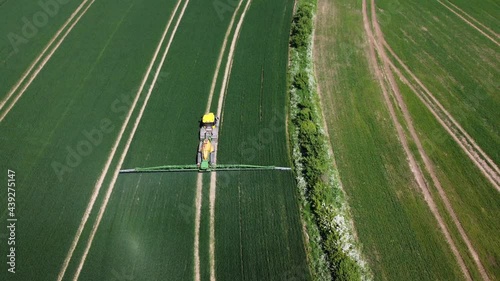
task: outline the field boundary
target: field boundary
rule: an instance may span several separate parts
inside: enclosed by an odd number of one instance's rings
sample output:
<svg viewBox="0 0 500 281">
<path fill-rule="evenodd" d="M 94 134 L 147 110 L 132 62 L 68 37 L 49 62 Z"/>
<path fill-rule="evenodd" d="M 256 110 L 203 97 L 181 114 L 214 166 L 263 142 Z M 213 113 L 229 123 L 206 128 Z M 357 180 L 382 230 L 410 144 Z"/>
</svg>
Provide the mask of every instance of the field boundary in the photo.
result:
<svg viewBox="0 0 500 281">
<path fill-rule="evenodd" d="M 82 8 L 89 0 L 84 0 L 76 10 L 51 39 L 44 49 L 29 67 L 27 71 L 22 75 L 21 79 L 17 82 L 0 104 L 0 111 L 4 108 L 5 104 L 9 102 L 14 93 L 18 90 L 28 76 L 30 76 L 27 83 L 22 88 L 10 104 L 0 116 L 0 124 L 15 105 L 43 68 L 65 39 L 74 27 L 86 13 L 95 1 L 96 0 L 91 0 L 90 4 L 79 14 L 77 18 L 66 31 L 49 53 L 42 61 L 34 71 L 32 74 L 32 72 L 35 67 L 40 61 L 45 54 L 52 46 L 55 41 L 67 26 L 80 11 Z"/>
</svg>

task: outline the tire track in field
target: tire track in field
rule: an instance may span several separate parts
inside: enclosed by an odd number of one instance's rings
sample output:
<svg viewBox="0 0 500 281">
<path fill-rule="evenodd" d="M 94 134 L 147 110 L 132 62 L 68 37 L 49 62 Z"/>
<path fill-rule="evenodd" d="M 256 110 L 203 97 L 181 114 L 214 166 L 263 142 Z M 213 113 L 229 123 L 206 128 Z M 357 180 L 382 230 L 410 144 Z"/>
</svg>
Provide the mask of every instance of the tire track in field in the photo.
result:
<svg viewBox="0 0 500 281">
<path fill-rule="evenodd" d="M 239 21 L 231 44 L 222 85 L 219 97 L 217 111 L 217 116 L 219 116 L 219 129 L 222 125 L 223 121 L 223 111 L 225 96 L 226 95 L 234 59 L 234 53 L 237 42 L 238 41 L 242 25 L 246 14 L 249 9 L 252 0 L 248 0 Z M 210 202 L 209 206 L 210 214 L 210 250 L 209 248 L 210 256 L 210 281 L 216 281 L 215 272 L 215 212 L 216 190 L 216 172 L 211 173 L 210 186 Z M 217 154 L 217 149 L 214 153 Z"/>
<path fill-rule="evenodd" d="M 194 249 L 194 281 L 200 281 L 201 277 L 200 276 L 200 267 L 199 244 L 199 240 L 200 230 L 201 216 L 202 194 L 203 185 L 202 178 L 202 174 L 198 173 L 197 179 L 197 183 L 195 203 L 196 207 L 195 216 L 195 226 Z"/>
<path fill-rule="evenodd" d="M 199 232 L 201 220 L 200 219 L 201 215 L 202 195 L 202 174 L 199 173 L 197 180 L 196 204 L 195 227 L 195 245 L 194 249 L 195 281 L 199 281 L 201 277 L 200 276 L 199 243 Z M 205 111 L 205 114 L 209 112 L 214 93 L 217 80 L 224 53 L 225 53 L 227 42 L 233 26 L 237 14 L 242 4 L 243 0 L 240 0 L 237 7 L 234 12 L 231 19 L 223 41 L 223 45 L 220 52 L 217 63 L 216 69 L 214 74 L 208 99 Z M 211 238 L 212 232 L 212 227 L 210 226 L 209 256 L 210 260 L 210 277 L 215 276 L 213 268 L 214 268 L 214 257 L 212 249 L 213 246 Z M 211 200 L 211 192 L 209 200 Z M 211 204 L 210 209 L 211 211 Z"/>
<path fill-rule="evenodd" d="M 220 69 L 220 67 L 222 63 L 223 56 L 225 52 L 228 39 L 232 29 L 237 14 L 243 2 L 243 0 L 239 0 L 238 6 L 236 8 L 233 14 L 229 25 L 224 38 L 223 45 L 219 54 L 219 55 L 215 72 L 212 81 L 210 92 L 205 111 L 207 113 L 209 113 L 210 108 L 215 90 L 217 80 Z"/>
<path fill-rule="evenodd" d="M 400 92 L 393 74 L 389 65 L 389 58 L 386 53 L 382 41 L 384 37 L 377 20 L 375 5 L 375 0 L 371 0 L 372 25 L 375 30 L 375 43 L 380 57 L 383 63 L 383 68 L 392 90 L 392 92 L 403 114 L 404 119 L 410 133 L 412 139 L 417 147 L 418 152 L 422 159 L 423 160 L 425 169 L 429 174 L 433 183 L 436 188 L 441 199 L 445 206 L 446 211 L 451 217 L 454 224 L 457 228 L 462 239 L 465 243 L 484 281 L 489 279 L 476 251 L 469 239 L 458 218 L 445 192 L 442 187 L 440 182 L 436 175 L 434 167 L 423 147 L 414 127 L 412 119 Z"/>
<path fill-rule="evenodd" d="M 195 221 L 194 266 L 194 277 L 195 281 L 200 281 L 200 269 L 199 246 L 199 232 L 201 220 L 202 192 L 202 174 L 199 173 L 197 179 L 196 199 L 195 200 L 196 204 Z M 209 252 L 210 270 L 210 279 L 215 281 L 215 244 L 214 217 L 215 195 L 215 189 L 212 189 L 212 185 L 215 185 L 216 178 L 212 172 L 210 182 L 209 208 L 210 216 Z M 215 72 L 213 77 L 209 95 L 205 111 L 205 114 L 209 112 L 216 86 L 217 80 L 229 37 L 233 28 L 236 17 L 244 0 L 240 0 L 232 16 L 224 38 L 222 47 L 220 51 Z M 215 146 L 215 155 L 217 152 L 217 146 Z M 218 111 L 216 116 L 220 116 Z"/>
<path fill-rule="evenodd" d="M 436 1 L 446 8 L 457 16 L 467 24 L 478 31 L 487 38 L 498 46 L 500 46 L 500 43 L 499 43 L 493 38 L 478 27 L 465 18 L 446 4 L 439 0 Z"/>
<path fill-rule="evenodd" d="M 445 1 L 452 6 L 457 10 L 470 19 L 476 23 L 491 34 L 495 36 L 498 40 L 500 37 L 500 35 L 498 34 L 490 28 L 482 23 L 480 21 L 473 17 L 469 14 L 451 2 L 449 1 Z"/>
<path fill-rule="evenodd" d="M 103 202 L 100 207 L 98 215 L 91 232 L 85 249 L 77 270 L 72 280 L 77 281 L 82 269 L 96 233 L 110 198 L 123 163 L 130 147 L 132 141 L 142 117 L 158 78 L 162 67 L 166 59 L 169 50 L 183 16 L 190 0 L 186 0 L 183 6 L 169 40 L 160 62 L 157 68 L 153 81 L 152 81 L 142 106 L 136 119 L 133 127 L 117 165 L 114 171 L 112 179 L 109 185 Z M 182 0 L 179 0 L 166 28 L 167 31 Z M 163 43 L 164 36 L 162 40 Z"/>
<path fill-rule="evenodd" d="M 241 16 L 235 31 L 235 34 L 233 38 L 228 56 L 228 61 L 227 61 L 224 75 L 220 93 L 219 97 L 217 110 L 217 114 L 220 118 L 220 123 L 222 126 L 223 120 L 223 108 L 223 104 L 225 99 L 225 95 L 227 91 L 227 88 L 229 84 L 229 80 L 233 62 L 236 44 L 239 38 L 241 28 L 246 14 L 251 4 L 252 0 L 248 0 L 246 4 L 245 8 Z"/>
<path fill-rule="evenodd" d="M 409 68 L 397 55 L 382 37 L 383 45 L 417 84 L 421 88 L 419 89 L 408 80 L 394 64 L 395 63 L 390 62 L 391 66 L 402 81 L 410 87 L 417 96 L 431 112 L 442 126 L 470 159 L 489 181 L 496 190 L 500 192 L 500 170 L 493 160 L 488 156 L 467 132 L 453 117 L 435 97 L 431 91 L 423 84 Z"/>
<path fill-rule="evenodd" d="M 95 185 L 91 198 L 84 213 L 76 234 L 66 257 L 64 261 L 57 280 L 61 281 L 64 276 L 75 249 L 78 243 L 83 230 L 86 224 L 103 183 L 115 154 L 118 146 L 121 141 L 122 137 L 141 94 L 145 86 L 154 64 L 161 49 L 161 47 L 168 32 L 182 0 L 178 0 L 177 4 L 173 11 L 167 24 L 148 68 L 144 76 L 140 87 L 136 94 L 136 95 L 122 126 L 101 174 Z"/>
<path fill-rule="evenodd" d="M 239 38 L 240 31 L 246 14 L 250 6 L 251 0 L 248 0 L 237 24 L 232 40 L 229 51 L 219 98 L 216 116 L 219 116 L 219 131 L 222 124 L 222 115 L 223 103 L 229 81 L 236 44 Z M 216 281 L 215 270 L 215 211 L 216 189 L 216 172 L 212 172 L 210 176 L 209 205 L 210 226 L 209 235 L 209 250 L 210 272 L 210 281 Z M 228 39 L 234 24 L 234 21 L 241 7 L 243 0 L 240 0 L 238 5 L 235 10 L 232 17 L 224 39 L 223 46 L 220 52 L 215 73 L 213 78 L 210 92 L 205 111 L 208 112 L 210 108 L 215 90 L 215 87 L 223 57 L 226 49 Z M 201 216 L 201 198 L 200 200 L 202 193 L 202 183 L 201 179 L 203 174 L 198 174 L 198 182 L 196 200 L 195 237 L 195 241 L 199 240 L 200 219 L 197 217 Z M 200 281 L 199 264 L 199 242 L 195 242 L 195 281 Z M 216 144 L 214 153 L 215 159 L 218 150 Z"/>
<path fill-rule="evenodd" d="M 446 209 L 452 219 L 458 230 L 479 270 L 481 275 L 484 280 L 490 280 L 482 264 L 476 251 L 472 245 L 456 214 L 453 210 L 452 206 L 447 197 L 441 186 L 437 180 L 435 173 L 430 173 L 431 177 L 445 206 Z M 400 78 L 405 84 L 409 86 L 412 91 L 416 91 L 412 84 L 407 81 L 407 80 L 392 63 L 390 66 L 396 74 L 397 73 Z M 423 155 L 421 155 L 426 165 L 431 165 L 428 157 Z M 437 120 L 442 124 L 441 120 Z M 455 139 L 454 135 L 451 136 Z M 420 144 L 416 146 L 422 146 Z M 458 144 L 461 145 L 461 143 Z"/>
<path fill-rule="evenodd" d="M 431 212 L 434 216 L 450 247 L 463 273 L 464 277 L 468 280 L 472 280 L 461 255 L 457 248 L 443 219 L 440 214 L 436 204 L 425 181 L 424 175 L 411 151 L 402 126 L 397 117 L 386 87 L 386 83 L 381 69 L 382 67 L 377 60 L 377 55 L 374 50 L 379 51 L 377 45 L 368 16 L 366 0 L 362 0 L 362 10 L 364 26 L 365 31 L 369 45 L 369 59 L 375 75 L 382 89 L 384 99 L 397 132 L 399 140 L 406 155 L 408 160 L 408 163 L 417 183 L 421 190 L 425 200 Z M 374 2 L 371 2 L 373 12 L 374 6 Z M 387 75 L 387 69 L 384 74 Z M 384 61 L 384 60 L 381 56 L 381 60 Z"/>
<path fill-rule="evenodd" d="M 23 83 L 28 78 L 27 82 L 12 100 L 10 104 L 0 116 L 0 123 L 14 106 L 34 80 L 45 65 L 62 43 L 67 36 L 95 1 L 96 0 L 91 0 L 90 4 L 79 14 L 80 10 L 86 5 L 89 0 L 84 0 L 76 10 L 51 39 L 44 49 L 29 67 L 18 82 L 14 86 L 0 104 L 0 111 L 4 108 L 6 104 Z M 57 42 L 50 52 L 45 56 L 46 53 L 52 46 L 56 40 L 63 31 L 78 14 L 76 19 Z M 35 67 L 41 60 L 42 61 L 35 70 Z"/>
</svg>

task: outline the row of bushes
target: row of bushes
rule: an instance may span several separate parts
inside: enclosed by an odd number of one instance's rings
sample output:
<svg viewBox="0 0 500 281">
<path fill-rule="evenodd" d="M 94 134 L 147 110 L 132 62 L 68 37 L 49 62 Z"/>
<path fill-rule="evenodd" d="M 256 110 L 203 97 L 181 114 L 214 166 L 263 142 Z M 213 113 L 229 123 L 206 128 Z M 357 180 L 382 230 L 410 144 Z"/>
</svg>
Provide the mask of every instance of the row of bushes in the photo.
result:
<svg viewBox="0 0 500 281">
<path fill-rule="evenodd" d="M 321 127 L 321 116 L 312 67 L 312 44 L 313 22 L 316 5 L 316 0 L 298 0 L 291 27 L 290 44 L 289 86 L 291 102 L 291 137 L 294 149 L 293 154 L 302 203 L 301 213 L 306 225 L 309 237 L 309 251 L 311 272 L 314 280 L 359 280 L 367 278 L 365 267 L 359 256 L 359 252 L 351 235 L 352 227 L 347 221 L 349 216 L 344 194 L 341 188 L 336 171 L 333 169 L 331 155 L 328 154 L 327 140 Z M 327 270 L 325 275 L 325 266 Z"/>
</svg>

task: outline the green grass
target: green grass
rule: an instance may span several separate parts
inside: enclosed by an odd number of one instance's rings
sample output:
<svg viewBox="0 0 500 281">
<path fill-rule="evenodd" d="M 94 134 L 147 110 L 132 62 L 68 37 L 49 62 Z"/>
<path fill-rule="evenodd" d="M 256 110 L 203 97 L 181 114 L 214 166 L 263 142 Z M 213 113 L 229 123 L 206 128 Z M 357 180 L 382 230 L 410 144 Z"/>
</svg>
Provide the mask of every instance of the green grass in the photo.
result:
<svg viewBox="0 0 500 281">
<path fill-rule="evenodd" d="M 223 125 L 221 129 L 221 136 L 220 145 L 230 147 L 221 151 L 219 155 L 237 163 L 248 164 L 270 164 L 280 166 L 289 166 L 288 153 L 286 146 L 285 117 L 286 85 L 287 51 L 288 33 L 291 17 L 292 1 L 282 0 L 272 4 L 261 1 L 253 1 L 245 19 L 238 43 L 233 64 L 232 71 L 225 102 Z M 267 35 L 256 38 L 256 34 L 265 34 Z M 276 26 L 270 30 L 269 26 Z"/>
<path fill-rule="evenodd" d="M 1 169 L 15 169 L 18 181 L 18 271 L 15 280 L 55 279 L 72 241 L 97 179 L 109 154 L 129 105 L 122 98 L 132 98 L 142 79 L 175 2 L 137 0 L 126 2 L 98 0 L 74 29 L 0 126 Z M 184 280 L 193 274 L 194 206 L 196 174 L 134 174 L 119 176 L 80 276 L 82 280 L 135 279 L 155 279 Z M 285 124 L 287 45 L 293 0 L 270 1 L 254 0 L 242 31 L 232 71 L 221 137 L 219 161 L 227 163 L 289 165 Z M 216 271 L 221 280 L 233 273 L 245 280 L 282 280 L 286 278 L 309 279 L 294 181 L 292 173 L 269 172 L 250 172 L 228 182 L 219 174 L 220 186 L 216 210 Z M 229 12 L 221 21 L 211 1 L 191 0 L 177 33 L 162 71 L 161 77 L 145 111 L 123 166 L 128 167 L 194 163 L 198 138 L 197 125 L 205 107 L 218 53 L 230 18 Z M 27 46 L 25 54 L 19 62 L 6 59 L 5 44 L 0 47 L 1 70 L 10 74 L 0 90 L 5 93 L 39 52 L 65 18 L 56 21 Z M 106 119 L 112 128 L 82 161 L 59 179 L 51 166 L 55 162 L 64 163 L 68 154 L 66 147 L 74 148 L 85 139 L 82 132 L 99 127 Z M 65 279 L 71 279 L 79 263 L 98 211 L 111 179 L 111 173 L 119 161 L 115 157 L 66 273 Z M 208 278 L 208 220 L 207 179 L 205 175 L 200 233 L 201 278 Z M 235 253 L 226 249 L 241 249 L 243 259 L 232 259 Z M 231 182 L 240 187 L 241 201 L 233 200 L 236 190 Z M 235 239 L 230 229 L 242 229 L 242 238 Z M 36 6 L 26 6 L 32 10 L 19 10 L 14 16 L 37 10 Z M 237 262 L 241 272 L 226 265 Z M 236 213 L 244 219 L 233 225 Z M 3 271 L 0 279 L 13 279 Z M 117 149 L 119 156 L 124 147 L 123 141 Z M 132 116 L 132 123 L 139 112 L 137 107 Z M 5 221 L 6 213 L 1 211 L 0 220 Z M 237 202 L 239 213 L 231 212 Z M 8 1 L 0 9 L 5 14 L 12 9 L 3 10 Z M 130 123 L 124 136 L 131 132 Z"/>
<path fill-rule="evenodd" d="M 146 167 L 175 164 L 194 164 L 196 160 L 196 152 L 199 141 L 198 129 L 200 118 L 204 113 L 219 52 L 230 18 L 226 17 L 224 21 L 220 21 L 211 3 L 205 3 L 200 0 L 191 0 L 182 19 L 166 60 L 161 71 L 166 76 L 158 84 L 151 96 L 124 163 L 124 167 Z M 200 13 L 204 13 L 204 17 L 198 17 Z"/>
<path fill-rule="evenodd" d="M 205 109 L 213 73 L 215 69 L 218 51 L 221 47 L 224 34 L 230 18 L 220 21 L 210 2 L 191 0 L 183 17 L 162 70 L 165 75 L 152 94 L 125 160 L 123 167 L 145 167 L 169 164 L 194 164 L 198 142 L 198 122 Z M 173 184 L 173 188 L 188 189 L 194 194 L 188 199 L 178 198 L 186 203 L 180 206 L 189 214 L 190 226 L 181 244 L 190 246 L 183 251 L 186 255 L 181 257 L 174 251 L 164 249 L 159 252 L 173 261 L 179 258 L 188 260 L 175 275 L 165 274 L 160 265 L 156 271 L 149 272 L 144 278 L 148 279 L 163 276 L 172 276 L 172 280 L 185 280 L 194 277 L 193 268 L 194 219 L 195 209 L 194 195 L 196 191 L 196 173 L 189 173 L 183 176 L 192 180 L 177 184 L 166 177 L 158 181 L 161 186 Z M 208 179 L 205 175 L 204 183 L 200 232 L 200 270 L 202 279 L 209 277 L 208 237 L 209 233 L 208 206 Z M 158 232 L 148 241 L 143 241 L 151 245 L 161 245 L 155 241 L 169 240 L 171 236 L 176 237 L 180 234 L 174 229 Z M 84 272 L 100 271 L 104 274 L 108 274 L 112 267 L 99 267 L 99 262 L 95 261 L 84 268 Z M 162 219 L 161 224 L 179 224 L 185 219 L 181 216 L 173 216 L 172 218 Z M 126 190 L 138 185 L 142 187 L 143 183 L 137 179 L 126 183 Z M 106 240 L 106 226 L 114 221 L 103 222 L 103 227 L 99 240 Z M 92 247 L 96 260 L 106 250 L 100 247 Z M 118 260 L 114 267 L 119 267 L 123 264 Z M 175 265 L 167 264 L 167 268 L 175 269 Z M 123 143 L 118 150 L 123 149 Z M 150 192 L 145 188 L 144 193 Z"/>
<path fill-rule="evenodd" d="M 317 25 L 316 40 L 316 51 L 321 53 L 316 61 L 316 72 L 323 98 L 323 104 L 332 144 L 339 173 L 351 207 L 359 239 L 363 246 L 363 252 L 367 257 L 376 280 L 409 280 L 413 279 L 426 280 L 445 279 L 458 280 L 462 278 L 453 256 L 437 226 L 413 179 L 379 88 L 370 71 L 361 11 L 361 3 L 354 3 L 346 1 L 337 1 L 332 8 L 335 14 L 319 14 L 319 21 L 329 19 L 324 25 Z M 318 11 L 329 1 L 320 2 Z"/>
</svg>

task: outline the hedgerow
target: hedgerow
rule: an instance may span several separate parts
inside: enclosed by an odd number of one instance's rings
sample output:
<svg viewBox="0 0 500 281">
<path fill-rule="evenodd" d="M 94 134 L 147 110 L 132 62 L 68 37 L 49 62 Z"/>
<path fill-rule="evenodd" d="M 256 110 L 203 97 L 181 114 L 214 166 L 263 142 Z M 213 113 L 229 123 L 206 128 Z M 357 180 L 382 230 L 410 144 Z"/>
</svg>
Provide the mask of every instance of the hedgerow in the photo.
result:
<svg viewBox="0 0 500 281">
<path fill-rule="evenodd" d="M 291 126 L 290 135 L 293 149 L 294 167 L 300 192 L 302 216 L 307 229 L 309 260 L 311 273 L 314 280 L 357 280 L 370 279 L 369 271 L 360 256 L 359 245 L 355 242 L 352 223 L 344 193 L 341 187 L 337 171 L 333 167 L 333 156 L 329 154 L 327 140 L 320 124 L 322 119 L 313 71 L 312 46 L 312 40 L 314 17 L 316 6 L 316 0 L 298 0 L 292 22 L 290 37 L 290 60 L 288 76 L 289 83 Z"/>
</svg>

